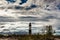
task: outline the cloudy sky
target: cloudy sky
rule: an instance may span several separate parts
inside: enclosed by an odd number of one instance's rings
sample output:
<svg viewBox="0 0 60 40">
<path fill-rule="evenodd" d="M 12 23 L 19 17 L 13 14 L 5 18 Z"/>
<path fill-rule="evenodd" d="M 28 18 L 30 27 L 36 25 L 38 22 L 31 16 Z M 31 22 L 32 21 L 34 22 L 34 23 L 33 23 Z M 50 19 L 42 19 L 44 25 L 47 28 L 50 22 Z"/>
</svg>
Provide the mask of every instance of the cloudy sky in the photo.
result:
<svg viewBox="0 0 60 40">
<path fill-rule="evenodd" d="M 24 26 L 21 25 L 18 25 L 18 24 L 24 24 L 25 26 L 28 26 L 28 23 L 31 22 L 33 25 L 38 25 L 36 26 L 37 28 L 35 30 L 38 29 L 39 26 L 46 26 L 46 25 L 52 25 L 54 27 L 55 30 L 60 30 L 59 28 L 60 28 L 60 0 L 0 0 L 0 4 L 1 6 L 0 6 L 0 22 L 1 22 L 1 24 L 6 24 L 4 25 L 5 27 L 4 28 L 1 28 L 2 31 L 4 31 L 4 30 L 9 31 L 9 30 L 12 32 L 11 30 L 13 29 L 13 32 L 16 29 L 16 32 L 17 30 L 19 31 L 19 28 L 22 28 L 20 31 L 24 29 L 25 31 Z M 38 30 L 36 32 L 40 31 L 40 30 Z M 13 24 L 12 26 L 11 24 Z M 11 28 L 10 30 L 9 28 Z M 7 26 L 10 25 L 10 26 Z M 21 26 L 21 27 L 18 27 Z M 14 27 L 14 26 L 16 26 Z M 3 26 L 3 25 L 2 26 Z M 33 27 L 34 27 L 34 26 Z M 38 27 L 37 26 L 38 26 Z M 28 28 L 28 27 L 27 27 Z M 7 29 L 7 30 L 6 30 Z M 8 30 L 9 29 L 9 30 Z M 23 32 L 24 32 L 24 31 Z"/>
</svg>

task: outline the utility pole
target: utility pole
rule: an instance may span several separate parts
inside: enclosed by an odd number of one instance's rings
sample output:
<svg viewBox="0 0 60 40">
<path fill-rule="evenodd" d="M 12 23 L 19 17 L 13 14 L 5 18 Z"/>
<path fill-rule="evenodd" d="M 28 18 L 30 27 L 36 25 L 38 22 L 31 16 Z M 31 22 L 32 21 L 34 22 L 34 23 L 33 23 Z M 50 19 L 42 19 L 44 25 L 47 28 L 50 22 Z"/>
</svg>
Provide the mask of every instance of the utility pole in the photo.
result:
<svg viewBox="0 0 60 40">
<path fill-rule="evenodd" d="M 31 35 L 31 26 L 32 26 L 30 22 L 29 24 L 29 35 Z"/>
</svg>

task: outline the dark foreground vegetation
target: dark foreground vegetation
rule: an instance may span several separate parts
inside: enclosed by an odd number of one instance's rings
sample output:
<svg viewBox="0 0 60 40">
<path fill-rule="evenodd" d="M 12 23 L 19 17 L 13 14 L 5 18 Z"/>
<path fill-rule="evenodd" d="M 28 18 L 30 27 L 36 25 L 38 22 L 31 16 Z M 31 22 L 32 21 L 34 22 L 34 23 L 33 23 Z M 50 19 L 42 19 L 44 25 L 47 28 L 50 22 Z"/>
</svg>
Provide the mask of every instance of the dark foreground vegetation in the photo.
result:
<svg viewBox="0 0 60 40">
<path fill-rule="evenodd" d="M 48 35 L 41 35 L 37 34 L 39 35 L 10 35 L 8 36 L 0 35 L 0 39 L 5 40 L 5 39 L 8 40 L 55 40 L 60 39 L 60 36 L 56 36 L 50 35 L 52 36 Z"/>
</svg>

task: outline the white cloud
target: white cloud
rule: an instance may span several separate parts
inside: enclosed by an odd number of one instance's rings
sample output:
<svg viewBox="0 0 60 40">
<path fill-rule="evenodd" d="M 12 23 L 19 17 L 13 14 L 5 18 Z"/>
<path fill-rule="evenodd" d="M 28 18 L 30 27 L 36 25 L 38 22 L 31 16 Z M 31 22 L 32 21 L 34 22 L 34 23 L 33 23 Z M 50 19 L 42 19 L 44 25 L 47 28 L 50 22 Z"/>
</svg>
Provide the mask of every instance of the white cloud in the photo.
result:
<svg viewBox="0 0 60 40">
<path fill-rule="evenodd" d="M 21 27 L 22 29 L 21 30 L 26 30 L 23 28 L 24 26 L 28 26 L 28 24 L 29 22 L 35 23 L 33 25 L 35 25 L 35 26 L 40 26 L 41 27 L 41 26 L 52 25 L 53 27 L 55 27 L 56 30 L 56 27 L 59 27 L 60 24 L 60 10 L 57 10 L 55 8 L 57 4 L 59 4 L 60 3 L 59 0 L 56 0 L 56 5 L 55 2 L 49 3 L 50 6 L 49 7 L 51 10 L 49 11 L 48 10 L 44 10 L 45 6 L 47 5 L 47 3 L 44 4 L 43 0 L 39 7 L 33 9 L 30 9 L 30 10 L 19 10 L 18 11 L 16 9 L 14 10 L 14 9 L 12 9 L 10 10 L 9 8 L 7 11 L 5 11 L 6 9 L 3 10 L 0 10 L 0 16 L 3 16 L 3 17 L 12 17 L 13 20 L 15 20 L 15 19 L 18 20 L 17 22 L 6 22 L 6 23 L 4 21 L 5 25 L 4 25 L 5 26 L 4 28 L 7 29 L 11 30 L 12 29 L 15 28 L 19 30 L 18 28 L 15 27 Z M 24 16 L 25 17 L 31 16 L 31 17 L 37 17 L 39 19 L 45 20 L 45 17 L 48 21 L 41 21 L 41 20 L 40 21 L 28 21 L 26 22 L 26 21 L 23 21 L 24 22 L 20 21 L 19 17 Z M 23 5 L 19 5 L 24 7 L 30 6 L 31 4 L 34 4 L 32 0 L 28 0 L 27 3 L 25 3 Z M 12 12 L 26 12 L 27 13 L 28 12 L 28 14 L 26 15 L 26 14 L 24 14 L 22 15 L 22 13 L 12 13 Z M 40 13 L 38 15 L 35 15 L 32 13 L 32 15 L 29 15 L 30 14 L 29 12 L 34 11 L 35 12 L 35 14 Z M 50 18 L 48 19 L 46 17 L 52 16 L 55 17 L 52 19 L 52 18 Z M 12 33 L 14 30 L 11 31 Z M 38 3 L 36 3 L 36 6 Z M 19 2 L 18 0 L 17 2 Z M 12 26 L 11 24 L 13 24 Z M 29 19 L 29 18 L 26 18 Z M 3 29 L 0 29 L 3 30 Z M 19 22 L 21 22 L 19 23 Z M 8 23 L 6 24 L 6 23 Z M 23 24 L 25 24 L 23 25 Z M 38 25 L 38 24 L 40 24 Z M 12 28 L 10 29 L 10 28 Z M 36 0 L 35 0 L 36 1 Z M 39 2 L 39 1 L 38 1 Z M 18 4 L 18 3 L 17 3 Z M 14 4 L 15 5 L 15 4 Z M 42 4 L 43 4 L 43 5 Z M 40 7 L 41 6 L 41 7 Z M 30 19 L 31 20 L 31 19 Z M 23 23 L 23 24 L 22 23 Z M 23 26 L 23 27 L 22 26 Z"/>
</svg>

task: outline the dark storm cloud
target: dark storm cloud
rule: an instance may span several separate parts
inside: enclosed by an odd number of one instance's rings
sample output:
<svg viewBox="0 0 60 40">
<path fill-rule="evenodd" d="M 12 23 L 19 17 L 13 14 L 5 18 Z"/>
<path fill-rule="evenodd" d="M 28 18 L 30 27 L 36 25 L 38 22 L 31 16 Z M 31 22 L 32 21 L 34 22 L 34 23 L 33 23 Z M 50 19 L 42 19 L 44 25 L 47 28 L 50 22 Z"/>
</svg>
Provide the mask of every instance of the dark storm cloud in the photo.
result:
<svg viewBox="0 0 60 40">
<path fill-rule="evenodd" d="M 60 20 L 60 18 L 59 17 L 50 15 L 50 16 L 45 17 L 42 19 L 55 19 Z"/>
<path fill-rule="evenodd" d="M 6 17 L 0 16 L 0 22 L 12 22 L 17 21 L 17 20 L 11 17 Z"/>
<path fill-rule="evenodd" d="M 47 21 L 48 23 L 49 19 L 56 19 L 60 20 L 60 18 L 59 18 L 55 16 L 49 15 L 51 16 L 41 17 L 43 18 L 37 17 L 27 16 L 25 17 L 21 16 L 23 17 L 18 17 L 18 19 L 17 19 L 10 17 L 6 17 L 0 16 L 0 22 L 11 22 L 22 21 L 45 21 L 46 22 Z"/>
<path fill-rule="evenodd" d="M 38 17 L 34 17 L 28 16 L 26 17 L 19 17 L 19 20 L 22 21 L 50 21 L 46 19 L 44 19 L 42 17 L 42 19 Z"/>
<path fill-rule="evenodd" d="M 51 16 L 41 17 L 43 18 L 37 17 L 28 16 L 24 17 L 19 17 L 19 20 L 22 21 L 42 21 L 49 22 L 49 19 L 55 19 L 60 20 L 60 18 L 56 16 L 50 15 Z"/>
<path fill-rule="evenodd" d="M 57 0 L 44 0 L 44 2 L 51 3 Z"/>
</svg>

